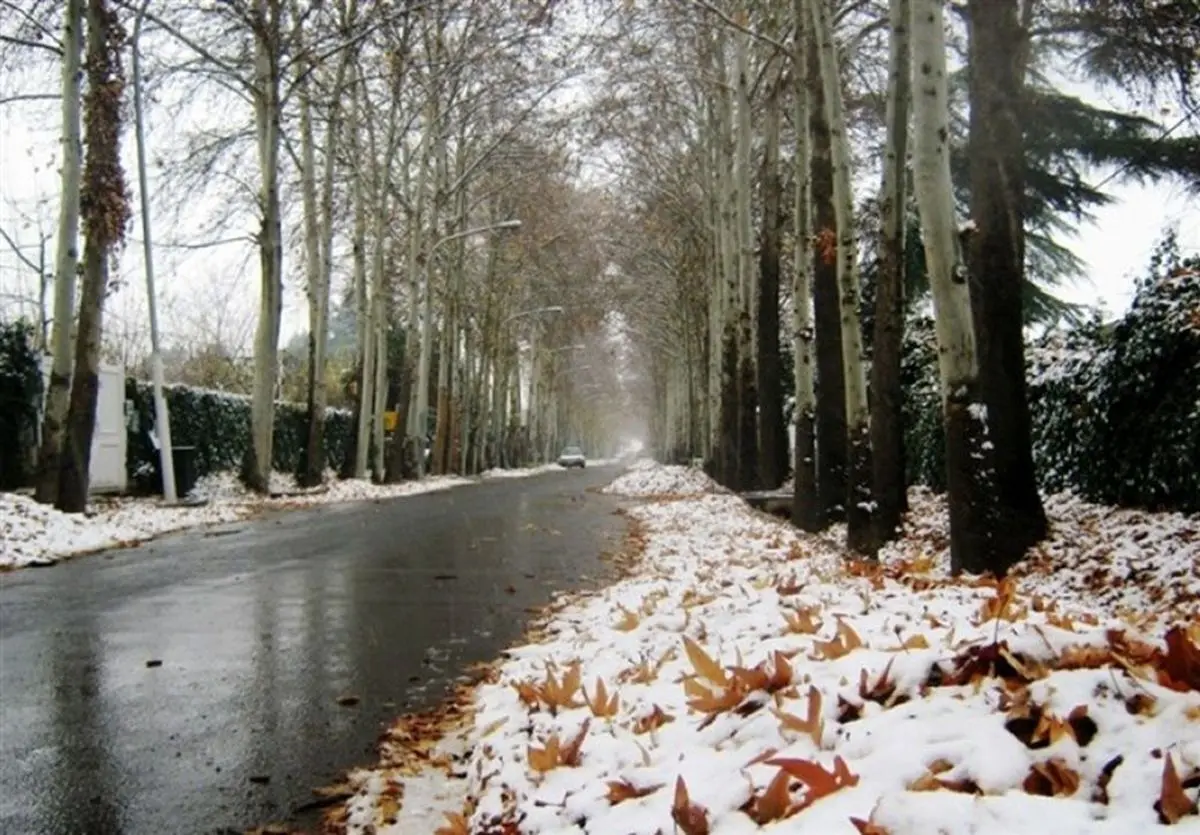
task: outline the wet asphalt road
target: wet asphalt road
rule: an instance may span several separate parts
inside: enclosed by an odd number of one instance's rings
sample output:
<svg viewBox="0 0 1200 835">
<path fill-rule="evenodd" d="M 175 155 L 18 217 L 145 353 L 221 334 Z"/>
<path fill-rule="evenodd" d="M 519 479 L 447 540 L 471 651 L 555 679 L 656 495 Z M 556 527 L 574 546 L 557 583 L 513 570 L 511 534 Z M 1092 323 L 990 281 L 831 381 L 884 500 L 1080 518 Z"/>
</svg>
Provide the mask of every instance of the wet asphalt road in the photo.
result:
<svg viewBox="0 0 1200 835">
<path fill-rule="evenodd" d="M 616 470 L 605 468 L 499 481 L 381 502 L 320 507 L 173 537 L 131 549 L 0 576 L 0 832 L 4 835 L 153 835 L 230 832 L 272 821 L 295 820 L 294 810 L 348 767 L 372 762 L 379 731 L 396 715 L 435 704 L 467 664 L 494 657 L 521 634 L 528 607 L 545 603 L 554 590 L 584 586 L 606 574 L 601 552 L 618 548 L 626 528 L 614 501 L 585 489 L 609 482 Z M 361 699 L 355 707 L 338 705 L 344 695 Z"/>
</svg>

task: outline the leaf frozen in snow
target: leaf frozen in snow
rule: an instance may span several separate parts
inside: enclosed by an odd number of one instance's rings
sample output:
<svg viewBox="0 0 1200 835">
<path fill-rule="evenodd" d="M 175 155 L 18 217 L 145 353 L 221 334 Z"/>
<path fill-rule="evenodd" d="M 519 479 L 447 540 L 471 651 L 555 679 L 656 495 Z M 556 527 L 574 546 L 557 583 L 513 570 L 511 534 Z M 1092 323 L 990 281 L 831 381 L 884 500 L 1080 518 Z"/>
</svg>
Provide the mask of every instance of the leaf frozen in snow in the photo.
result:
<svg viewBox="0 0 1200 835">
<path fill-rule="evenodd" d="M 685 835 L 709 835 L 710 830 L 707 811 L 704 807 L 691 802 L 686 784 L 682 776 L 678 776 L 676 784 L 671 812 L 673 821 Z"/>
<path fill-rule="evenodd" d="M 1171 825 L 1178 823 L 1184 817 L 1197 814 L 1197 803 L 1186 794 L 1173 762 L 1172 756 L 1168 753 L 1165 758 L 1159 799 L 1155 802 L 1154 807 L 1159 817 L 1160 823 Z"/>
<path fill-rule="evenodd" d="M 688 658 L 693 667 L 698 675 L 719 686 L 725 686 L 728 682 L 728 678 L 721 665 L 708 655 L 700 645 L 686 635 L 682 638 Z"/>
</svg>

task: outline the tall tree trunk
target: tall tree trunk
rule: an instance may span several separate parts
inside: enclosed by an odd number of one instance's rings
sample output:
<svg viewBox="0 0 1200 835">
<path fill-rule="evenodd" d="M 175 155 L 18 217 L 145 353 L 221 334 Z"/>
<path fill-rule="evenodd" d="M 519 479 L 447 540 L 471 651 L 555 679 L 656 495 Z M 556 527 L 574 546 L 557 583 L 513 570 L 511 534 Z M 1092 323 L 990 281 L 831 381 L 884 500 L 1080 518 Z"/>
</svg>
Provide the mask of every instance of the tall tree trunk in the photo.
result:
<svg viewBox="0 0 1200 835">
<path fill-rule="evenodd" d="M 316 178 L 315 144 L 312 116 L 310 69 L 304 62 L 298 62 L 301 159 L 300 171 L 305 243 L 306 290 L 309 318 L 307 383 L 307 437 L 298 480 L 303 487 L 317 486 L 323 481 L 324 458 L 324 417 L 325 395 L 324 389 L 326 313 L 328 305 L 328 291 L 322 287 L 323 273 L 321 235 Z M 337 97 L 335 93 L 331 106 L 336 108 Z M 326 142 L 326 153 L 333 151 Z M 335 123 L 332 113 L 330 127 Z"/>
<path fill-rule="evenodd" d="M 1022 298 L 1025 253 L 1024 200 L 1025 162 L 1021 116 L 1028 34 L 1020 23 L 1017 0 L 968 0 L 970 120 L 968 145 L 971 218 L 976 229 L 970 238 L 968 257 L 975 327 L 978 338 L 980 381 L 988 413 L 988 428 L 995 448 L 996 484 L 1005 533 L 996 553 L 1004 566 L 1020 558 L 1028 546 L 1046 537 L 1047 523 L 1037 484 L 1032 452 L 1031 423 L 1026 390 Z"/>
<path fill-rule="evenodd" d="M 307 246 L 307 258 L 319 257 L 320 267 L 309 272 L 309 344 L 307 426 L 305 465 L 301 483 L 311 487 L 322 482 L 327 461 L 325 446 L 325 415 L 327 404 L 326 367 L 327 359 L 329 296 L 332 282 L 333 264 L 332 246 L 333 242 L 334 179 L 338 146 L 342 124 L 340 102 L 353 51 L 346 47 L 339 58 L 334 80 L 334 93 L 329 102 L 323 150 L 324 154 L 320 202 L 320 218 L 315 231 L 306 220 L 306 236 L 315 232 L 319 237 L 319 244 Z M 305 166 L 315 179 L 315 165 L 311 155 L 312 140 L 311 113 L 306 142 L 310 150 L 305 152 Z M 357 1 L 349 0 L 343 28 L 356 18 Z M 316 215 L 316 196 L 314 179 L 313 210 Z M 309 97 L 306 88 L 302 93 L 302 103 Z M 309 197 L 306 193 L 305 201 L 307 207 Z"/>
<path fill-rule="evenodd" d="M 824 527 L 825 517 L 818 492 L 816 461 L 816 415 L 817 405 L 814 382 L 814 329 L 812 309 L 813 275 L 812 231 L 811 142 L 810 100 L 806 58 L 811 53 L 810 22 L 805 0 L 793 0 L 794 26 L 793 106 L 796 141 L 793 163 L 795 175 L 793 222 L 795 244 L 793 260 L 793 346 L 795 382 L 793 492 L 792 519 L 794 526 L 814 533 Z"/>
<path fill-rule="evenodd" d="M 986 408 L 982 405 L 971 308 L 971 295 L 958 245 L 950 167 L 949 118 L 942 0 L 912 0 L 912 58 L 913 82 L 918 92 L 914 102 L 914 173 L 926 256 L 934 302 L 945 429 L 950 518 L 952 570 L 979 572 L 996 567 L 993 560 L 997 517 L 994 511 L 994 487 Z"/>
<path fill-rule="evenodd" d="M 764 125 L 765 145 L 761 179 L 763 200 L 762 232 L 760 239 L 760 284 L 758 298 L 757 355 L 759 415 L 759 469 L 762 485 L 770 490 L 782 485 L 787 473 L 787 437 L 783 414 L 783 399 L 780 354 L 780 316 L 779 307 L 780 275 L 780 207 L 782 187 L 779 169 L 781 74 L 777 65 L 772 76 L 772 85 L 768 92 Z"/>
<path fill-rule="evenodd" d="M 834 43 L 829 0 L 813 0 L 814 20 L 825 100 L 825 108 L 830 127 L 837 240 L 837 270 L 840 324 L 845 388 L 848 454 L 847 543 L 850 550 L 872 556 L 878 549 L 873 522 L 872 473 L 869 418 L 864 353 L 859 314 L 860 299 L 857 230 L 854 217 L 850 148 L 844 112 L 838 56 Z"/>
<path fill-rule="evenodd" d="M 84 26 L 84 0 L 67 0 L 64 16 L 62 71 L 62 138 L 61 199 L 59 213 L 53 308 L 52 347 L 52 367 L 44 407 L 38 456 L 35 499 L 43 503 L 54 503 L 58 499 L 60 469 L 71 382 L 72 360 L 72 329 L 75 313 L 74 295 L 77 278 L 82 158 L 81 115 L 82 58 Z"/>
<path fill-rule="evenodd" d="M 371 299 L 367 273 L 367 215 L 369 210 L 365 190 L 365 174 L 363 170 L 361 141 L 358 137 L 359 119 L 355 118 L 352 129 L 355 161 L 352 191 L 354 217 L 352 236 L 352 251 L 356 312 L 357 386 L 354 452 L 352 474 L 355 479 L 366 479 L 369 458 L 370 430 L 373 407 L 373 390 L 376 341 L 371 323 Z M 365 94 L 360 87 L 354 100 L 356 117 L 363 112 L 358 97 Z"/>
<path fill-rule="evenodd" d="M 85 234 L 84 277 L 64 445 L 56 506 L 64 512 L 81 513 L 86 510 L 89 484 L 90 456 L 96 416 L 104 301 L 107 290 L 110 258 L 123 239 L 130 214 L 129 198 L 121 165 L 120 146 L 124 81 L 120 57 L 126 36 L 107 0 L 89 0 L 87 48 L 88 91 L 86 95 L 87 155 L 82 191 L 82 218 Z"/>
<path fill-rule="evenodd" d="M 837 280 L 836 220 L 833 202 L 833 174 L 830 130 L 825 108 L 815 36 L 809 25 L 810 38 L 807 42 L 809 106 L 811 147 L 811 186 L 814 228 L 812 236 L 816 245 L 813 272 L 813 297 L 815 324 L 817 390 L 816 419 L 817 491 L 822 514 L 823 527 L 844 519 L 847 494 L 847 431 L 844 375 Z"/>
<path fill-rule="evenodd" d="M 268 492 L 273 461 L 274 403 L 278 371 L 278 344 L 282 310 L 282 244 L 279 184 L 279 152 L 282 102 L 280 96 L 281 0 L 256 0 L 254 10 L 258 22 L 255 33 L 254 83 L 254 106 L 261 180 L 260 207 L 262 213 L 259 243 L 261 271 L 261 298 L 255 341 L 255 358 L 251 410 L 252 447 L 247 457 L 243 478 L 249 488 L 262 493 Z"/>
<path fill-rule="evenodd" d="M 872 517 L 875 505 L 871 497 L 871 424 L 866 395 L 866 364 L 863 348 L 863 331 L 859 323 L 858 230 L 854 221 L 854 195 L 851 184 L 850 138 L 846 132 L 846 117 L 841 98 L 841 79 L 828 0 L 812 0 L 826 116 L 829 121 L 829 142 L 833 160 L 833 199 L 838 235 L 838 284 L 841 331 L 841 362 L 845 372 L 847 449 L 846 545 L 859 554 L 874 555 L 878 548 Z"/>
<path fill-rule="evenodd" d="M 887 125 L 881 192 L 881 257 L 876 292 L 873 349 L 870 386 L 871 423 L 877 536 L 882 543 L 896 537 L 906 508 L 906 474 L 903 427 L 901 369 L 904 317 L 905 213 L 905 181 L 911 82 L 909 54 L 909 0 L 890 0 L 889 86 L 886 117 Z"/>
<path fill-rule="evenodd" d="M 756 382 L 754 327 L 752 319 L 757 288 L 752 221 L 752 188 L 751 167 L 752 145 L 752 120 L 750 94 L 749 35 L 739 34 L 736 40 L 736 63 L 737 115 L 735 139 L 735 174 L 737 265 L 739 292 L 737 307 L 738 412 L 737 463 L 736 489 L 752 489 L 758 486 L 758 397 Z"/>
</svg>

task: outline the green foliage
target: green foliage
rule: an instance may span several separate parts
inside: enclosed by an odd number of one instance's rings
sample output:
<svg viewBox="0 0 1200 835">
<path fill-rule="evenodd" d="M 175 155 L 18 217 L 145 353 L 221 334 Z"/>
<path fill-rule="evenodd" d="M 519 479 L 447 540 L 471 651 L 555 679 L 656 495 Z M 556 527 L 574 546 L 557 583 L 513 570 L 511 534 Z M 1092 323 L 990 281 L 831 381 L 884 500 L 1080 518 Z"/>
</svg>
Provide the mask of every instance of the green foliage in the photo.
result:
<svg viewBox="0 0 1200 835">
<path fill-rule="evenodd" d="M 36 348 L 34 327 L 25 320 L 0 325 L 0 489 L 11 490 L 24 486 L 28 481 L 30 460 L 26 452 L 36 447 L 38 405 L 42 391 L 42 378 L 39 354 Z"/>
<path fill-rule="evenodd" d="M 1066 330 L 1048 333 L 1028 348 L 1027 363 L 1035 461 L 1044 491 L 1071 490 L 1092 501 L 1157 510 L 1200 511 L 1200 364 L 1200 258 L 1181 258 L 1174 236 L 1169 234 L 1156 250 L 1148 275 L 1139 282 L 1131 310 L 1118 322 L 1106 325 L 1094 318 Z M 903 362 L 905 435 L 909 481 L 944 490 L 945 478 L 936 349 L 931 320 L 924 318 L 908 322 Z"/>
<path fill-rule="evenodd" d="M 168 386 L 164 389 L 170 414 L 173 446 L 195 446 L 197 476 L 239 469 L 244 456 L 251 446 L 250 419 L 250 400 L 245 396 L 183 386 Z M 152 490 L 156 479 L 158 454 L 151 440 L 154 418 L 153 392 L 150 383 L 129 378 L 126 383 L 126 396 L 133 408 L 129 421 L 127 467 L 130 483 L 144 490 Z M 307 436 L 306 408 L 301 404 L 276 402 L 273 465 L 277 471 L 295 472 L 303 455 Z M 328 466 L 335 466 L 342 461 L 353 434 L 352 417 L 346 410 L 329 409 L 325 416 L 325 449 Z"/>
<path fill-rule="evenodd" d="M 910 316 L 906 321 L 901 366 L 901 378 L 904 394 L 902 410 L 904 425 L 904 439 L 906 454 L 906 476 L 909 484 L 924 484 L 936 490 L 944 490 L 946 484 L 944 438 L 936 339 L 933 320 L 928 314 Z"/>
</svg>

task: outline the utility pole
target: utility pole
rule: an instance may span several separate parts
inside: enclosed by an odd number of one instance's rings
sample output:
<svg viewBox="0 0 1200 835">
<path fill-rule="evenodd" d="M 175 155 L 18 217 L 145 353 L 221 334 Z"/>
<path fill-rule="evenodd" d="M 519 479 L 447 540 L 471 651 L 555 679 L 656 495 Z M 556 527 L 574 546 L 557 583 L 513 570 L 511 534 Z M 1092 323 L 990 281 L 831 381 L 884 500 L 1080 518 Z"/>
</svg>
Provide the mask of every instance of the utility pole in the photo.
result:
<svg viewBox="0 0 1200 835">
<path fill-rule="evenodd" d="M 136 16 L 132 46 L 132 64 L 135 122 L 135 135 L 142 222 L 144 262 L 150 330 L 152 383 L 155 408 L 155 433 L 158 445 L 163 486 L 163 497 L 168 504 L 177 502 L 168 406 L 163 391 L 163 366 L 160 346 L 155 289 L 148 186 L 147 180 L 139 38 L 144 17 L 150 0 L 144 0 Z"/>
</svg>

